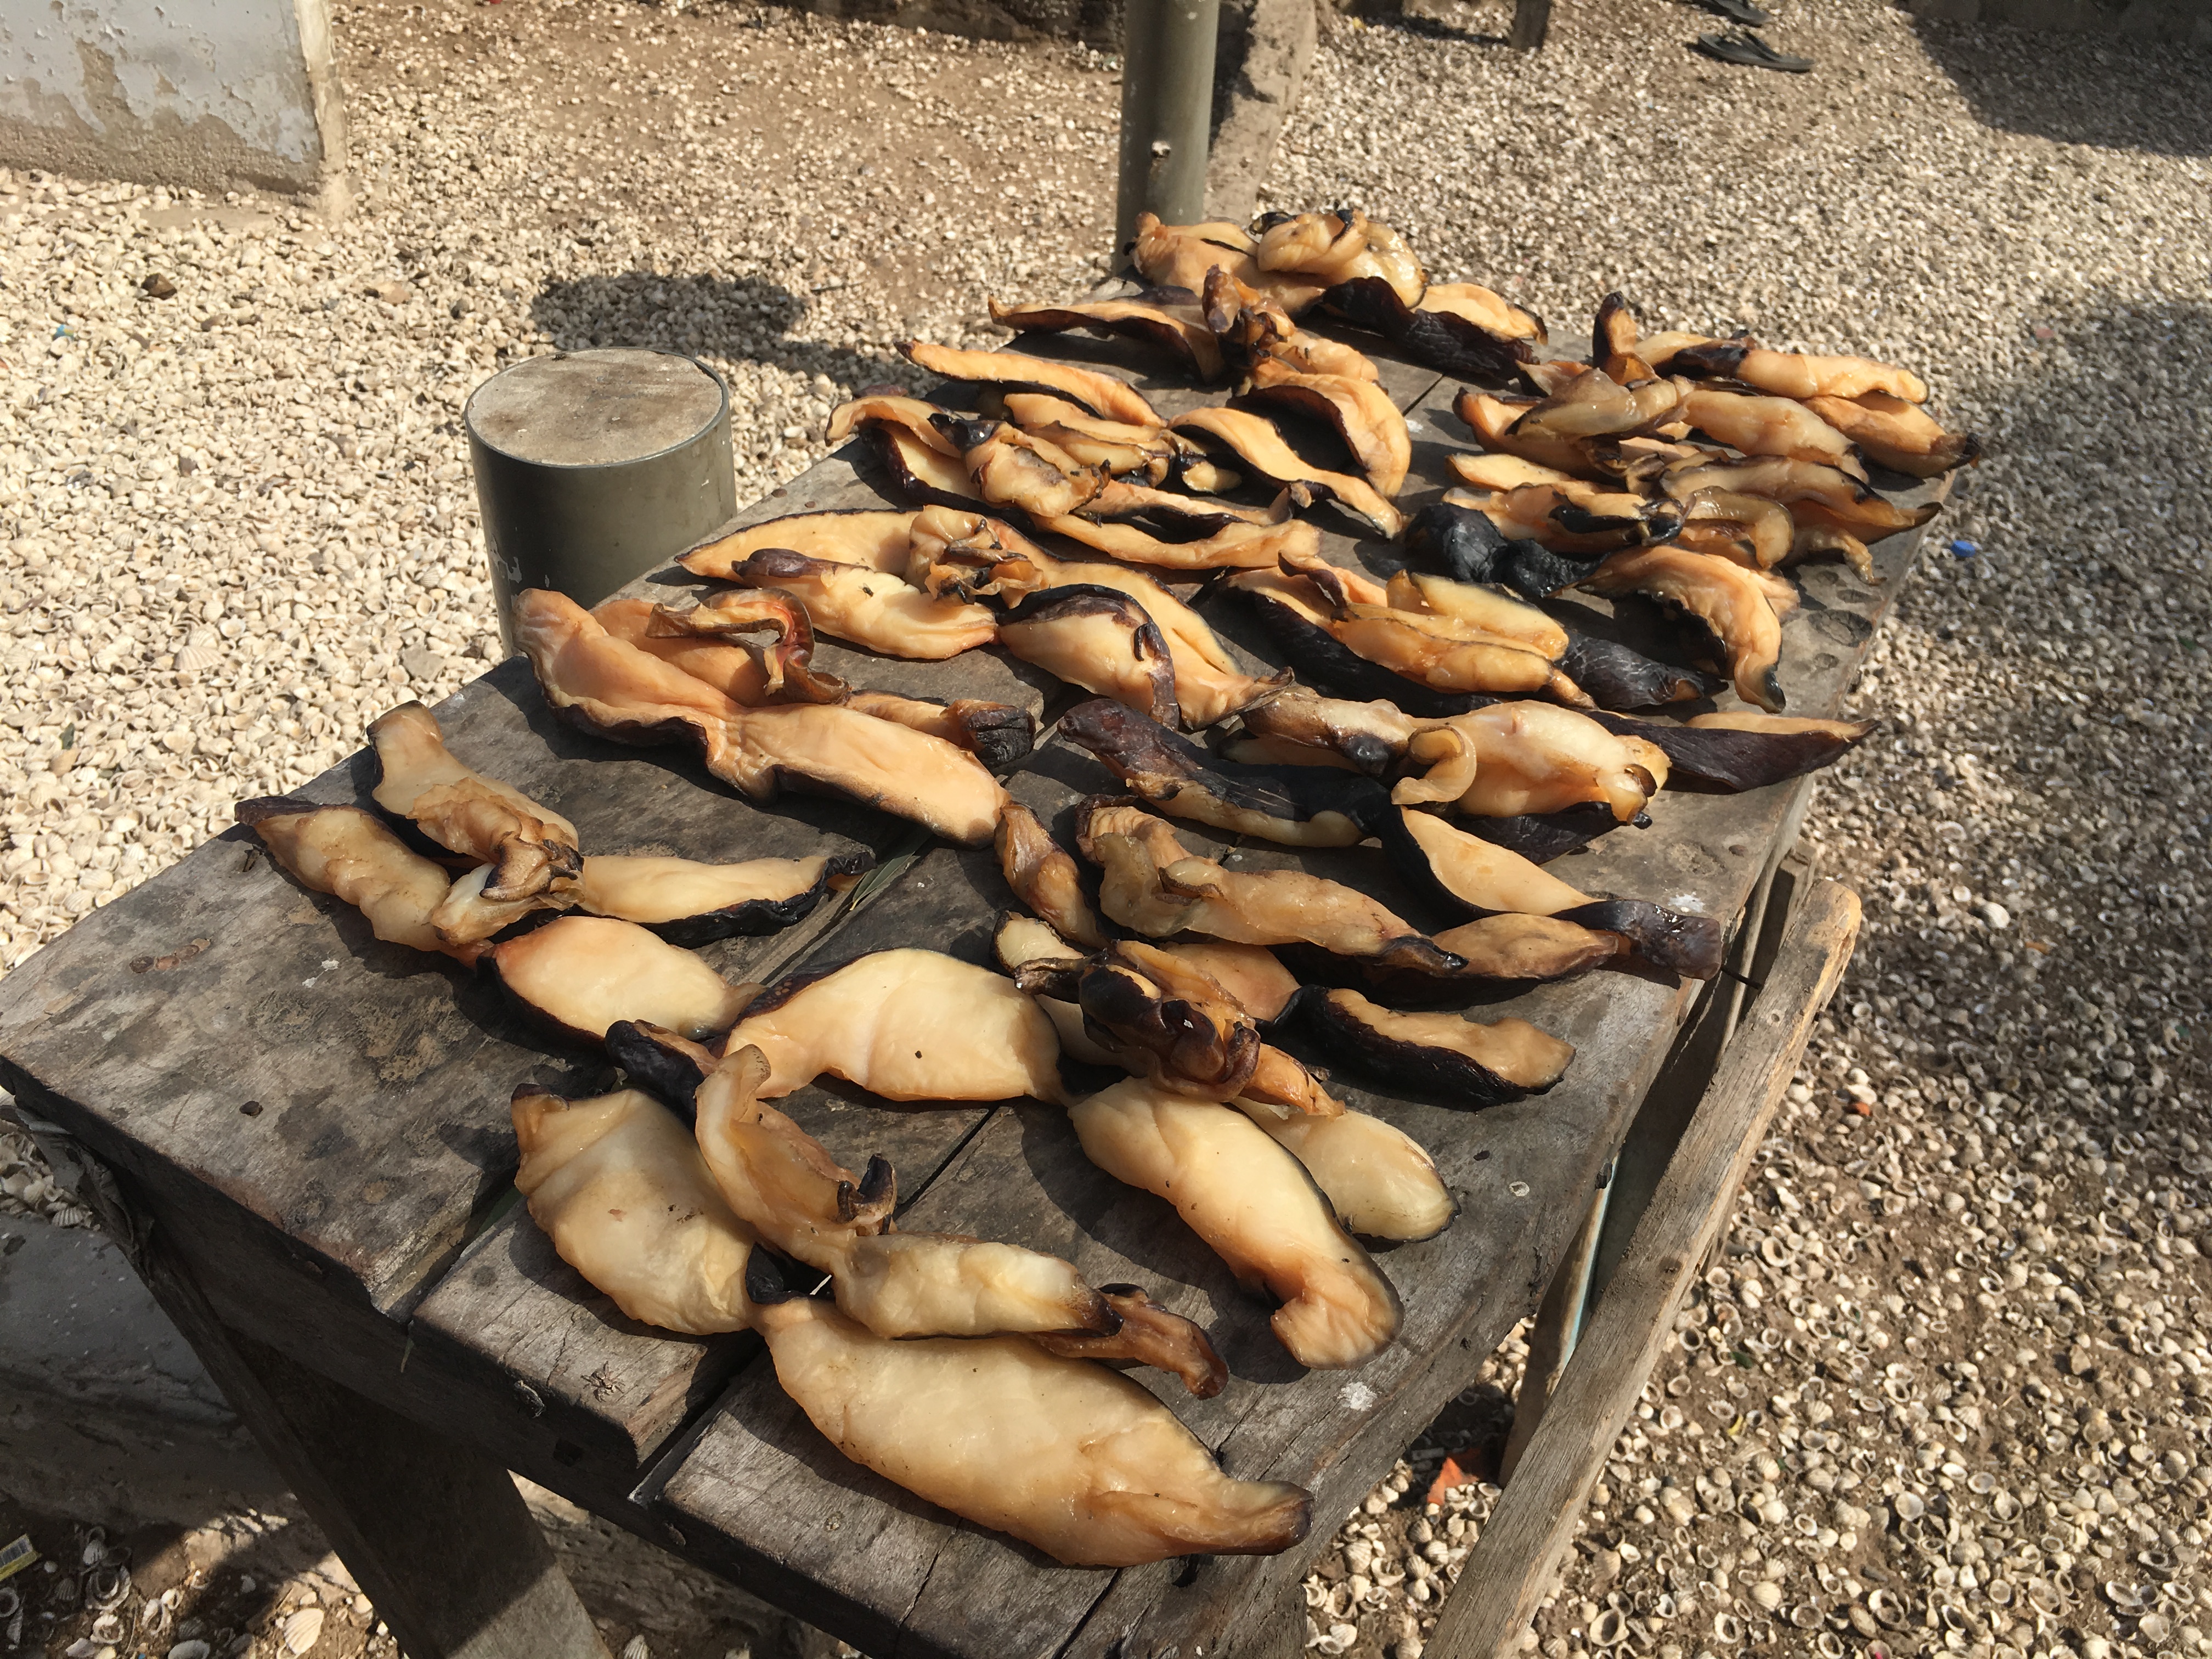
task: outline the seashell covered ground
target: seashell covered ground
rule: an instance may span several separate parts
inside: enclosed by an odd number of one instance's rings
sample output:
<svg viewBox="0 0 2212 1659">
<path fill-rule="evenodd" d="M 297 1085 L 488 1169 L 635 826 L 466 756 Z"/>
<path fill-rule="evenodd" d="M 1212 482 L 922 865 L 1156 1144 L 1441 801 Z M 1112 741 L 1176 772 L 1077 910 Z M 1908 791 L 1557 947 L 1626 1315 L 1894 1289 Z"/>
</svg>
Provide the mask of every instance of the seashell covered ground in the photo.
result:
<svg viewBox="0 0 2212 1659">
<path fill-rule="evenodd" d="M 1989 435 L 1855 696 L 1889 729 L 1824 779 L 1806 834 L 1869 905 L 1861 951 L 1590 1510 L 1566 1577 L 1531 1638 L 1545 1655 L 1929 1654 L 2090 1659 L 2212 1652 L 2212 1402 L 2202 1225 L 2208 1205 L 2205 677 L 2212 628 L 2212 57 L 2151 44 L 1915 21 L 1881 0 L 1789 0 L 1769 40 L 1817 62 L 1804 77 L 1721 66 L 1686 49 L 1716 18 L 1669 0 L 1563 0 L 1540 58 L 1504 48 L 1504 4 L 1411 0 L 1401 17 L 1330 23 L 1261 204 L 1359 204 L 1408 234 L 1437 276 L 1484 280 L 1570 328 L 1619 287 L 1652 327 L 1753 328 L 1773 343 L 1889 356 L 1924 372 L 1947 421 Z M 827 410 L 855 386 L 899 376 L 896 338 L 984 339 L 982 298 L 1072 294 L 1104 270 L 1117 83 L 1112 59 L 1066 45 L 978 43 L 752 6 L 382 0 L 337 9 L 362 204 L 335 227 L 283 203 L 0 173 L 0 968 L 227 825 L 233 799 L 293 786 L 336 761 L 391 702 L 448 693 L 497 652 L 457 410 L 476 381 L 519 355 L 611 341 L 672 343 L 712 361 L 733 388 L 740 492 L 753 496 L 820 455 Z M 1412 1659 L 1495 1493 L 1477 1481 L 1422 1502 L 1442 1463 L 1492 1474 L 1525 1351 L 1512 1343 L 1338 1532 L 1306 1589 L 1312 1651 Z M 112 1629 L 22 1577 L 27 1650 L 279 1654 L 392 1651 L 344 1584 L 240 1571 L 149 1543 Z M 718 1592 L 674 1577 L 642 1612 L 614 1569 L 586 1579 L 613 1649 L 634 1658 L 829 1647 Z M 0 1133 L 0 1224 L 85 1219 L 21 1137 Z M 70 1554 L 70 1516 L 48 1516 L 40 1547 Z"/>
</svg>

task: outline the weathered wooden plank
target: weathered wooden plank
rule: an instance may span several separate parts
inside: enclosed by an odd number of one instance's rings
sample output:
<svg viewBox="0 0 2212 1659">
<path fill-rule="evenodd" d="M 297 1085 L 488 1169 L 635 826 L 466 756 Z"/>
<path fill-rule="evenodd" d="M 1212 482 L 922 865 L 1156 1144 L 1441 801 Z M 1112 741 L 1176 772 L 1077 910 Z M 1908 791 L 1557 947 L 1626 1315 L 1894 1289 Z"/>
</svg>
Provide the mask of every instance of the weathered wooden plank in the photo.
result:
<svg viewBox="0 0 2212 1659">
<path fill-rule="evenodd" d="M 1861 908 L 1856 893 L 1832 881 L 1814 885 L 1791 926 L 1769 980 L 1731 1042 L 1632 1239 L 1632 1244 L 1514 1477 L 1467 1561 L 1427 1649 L 1443 1659 L 1484 1659 L 1514 1651 L 1571 1541 L 1583 1504 L 1661 1351 L 1692 1277 L 1727 1224 L 1733 1200 L 1820 1012 L 1839 981 L 1858 933 Z"/>
</svg>

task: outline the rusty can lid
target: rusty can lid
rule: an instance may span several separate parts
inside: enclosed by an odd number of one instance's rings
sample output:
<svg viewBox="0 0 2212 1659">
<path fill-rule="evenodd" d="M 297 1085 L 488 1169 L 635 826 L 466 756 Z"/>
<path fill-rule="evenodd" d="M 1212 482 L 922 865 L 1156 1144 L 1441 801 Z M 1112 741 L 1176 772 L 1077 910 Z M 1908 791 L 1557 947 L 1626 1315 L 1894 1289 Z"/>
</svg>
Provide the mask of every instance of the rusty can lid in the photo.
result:
<svg viewBox="0 0 2212 1659">
<path fill-rule="evenodd" d="M 720 379 L 703 365 L 679 353 L 641 348 L 612 348 L 562 353 L 522 360 L 484 381 L 471 394 L 464 414 L 469 430 L 485 446 L 524 464 L 562 467 L 616 466 L 643 460 L 687 444 L 714 423 L 726 405 L 726 392 Z"/>
</svg>

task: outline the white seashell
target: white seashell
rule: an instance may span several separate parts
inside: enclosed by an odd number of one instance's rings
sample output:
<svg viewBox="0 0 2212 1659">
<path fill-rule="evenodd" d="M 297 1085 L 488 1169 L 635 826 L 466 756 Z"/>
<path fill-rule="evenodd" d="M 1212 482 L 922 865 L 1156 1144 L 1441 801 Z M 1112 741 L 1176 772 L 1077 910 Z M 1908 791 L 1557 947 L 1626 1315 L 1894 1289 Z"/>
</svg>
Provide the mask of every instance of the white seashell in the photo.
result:
<svg viewBox="0 0 2212 1659">
<path fill-rule="evenodd" d="M 279 1629 L 282 1650 L 288 1655 L 299 1656 L 307 1653 L 320 1638 L 325 1621 L 324 1610 L 319 1607 L 308 1607 L 298 1610 L 287 1616 Z M 626 1654 L 626 1659 L 635 1657 Z"/>
<path fill-rule="evenodd" d="M 210 646 L 191 644 L 174 653 L 173 669 L 178 672 L 200 672 L 213 669 L 223 660 L 222 654 Z"/>
<path fill-rule="evenodd" d="M 210 1659 L 212 1650 L 209 1642 L 197 1638 L 192 1638 L 175 1644 L 168 1650 L 167 1659 Z"/>
<path fill-rule="evenodd" d="M 1627 1621 L 1617 1608 L 1609 1607 L 1601 1611 L 1589 1626 L 1589 1638 L 1593 1644 L 1601 1647 L 1612 1647 L 1626 1640 L 1628 1633 Z"/>
<path fill-rule="evenodd" d="M 1723 1612 L 1716 1614 L 1713 1627 L 1713 1636 L 1717 1641 L 1728 1644 L 1733 1644 L 1742 1639 L 1743 1626 L 1741 1620 L 1733 1613 Z"/>
<path fill-rule="evenodd" d="M 1763 1610 L 1771 1612 L 1778 1608 L 1783 1600 L 1783 1594 L 1779 1585 L 1770 1580 L 1763 1580 L 1752 1586 L 1749 1593 L 1751 1600 Z"/>
<path fill-rule="evenodd" d="M 1917 1494 L 1908 1491 L 1898 1493 L 1891 1501 L 1891 1508 L 1899 1519 L 1904 1522 L 1919 1519 L 1925 1512 L 1925 1503 Z"/>
<path fill-rule="evenodd" d="M 2138 1610 L 2148 1605 L 2148 1598 L 2139 1586 L 2124 1584 L 2115 1581 L 2108 1581 L 2103 1587 L 2106 1595 L 2114 1606 L 2124 1611 Z"/>
<path fill-rule="evenodd" d="M 2145 1639 L 2154 1644 L 2165 1642 L 2172 1632 L 2172 1622 L 2162 1614 L 2153 1612 L 2144 1613 L 2137 1623 L 2137 1633 Z"/>
</svg>

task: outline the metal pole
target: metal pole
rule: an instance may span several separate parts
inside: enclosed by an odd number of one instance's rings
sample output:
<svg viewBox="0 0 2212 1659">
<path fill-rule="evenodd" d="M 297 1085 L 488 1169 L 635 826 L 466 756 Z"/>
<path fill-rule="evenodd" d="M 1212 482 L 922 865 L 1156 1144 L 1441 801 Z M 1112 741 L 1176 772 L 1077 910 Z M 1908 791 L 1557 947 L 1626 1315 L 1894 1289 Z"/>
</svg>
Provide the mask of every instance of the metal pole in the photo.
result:
<svg viewBox="0 0 2212 1659">
<path fill-rule="evenodd" d="M 1126 0 L 1115 242 L 1116 258 L 1133 236 L 1137 215 L 1150 210 L 1169 223 L 1192 223 L 1204 216 L 1219 0 Z"/>
<path fill-rule="evenodd" d="M 1517 0 L 1509 36 L 1509 44 L 1514 49 L 1529 51 L 1540 50 L 1547 38 L 1553 0 Z"/>
</svg>

